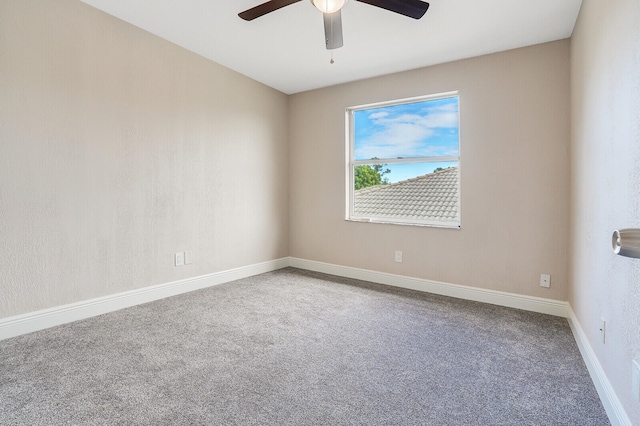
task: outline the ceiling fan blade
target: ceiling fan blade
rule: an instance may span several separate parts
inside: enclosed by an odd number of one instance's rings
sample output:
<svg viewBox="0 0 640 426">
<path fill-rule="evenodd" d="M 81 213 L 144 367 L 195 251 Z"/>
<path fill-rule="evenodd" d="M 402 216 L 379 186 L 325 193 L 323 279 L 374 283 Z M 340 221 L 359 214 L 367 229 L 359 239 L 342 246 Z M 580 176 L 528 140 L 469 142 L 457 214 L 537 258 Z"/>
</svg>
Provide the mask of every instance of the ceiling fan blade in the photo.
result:
<svg viewBox="0 0 640 426">
<path fill-rule="evenodd" d="M 416 19 L 420 19 L 425 14 L 429 7 L 429 3 L 418 0 L 356 0 L 358 1 L 381 8 Z"/>
<path fill-rule="evenodd" d="M 244 11 L 238 14 L 239 17 L 247 21 L 250 21 L 257 18 L 281 8 L 300 1 L 302 0 L 271 0 L 247 10 Z"/>
<path fill-rule="evenodd" d="M 329 50 L 339 48 L 343 46 L 343 36 L 342 27 L 341 12 L 339 9 L 337 12 L 331 13 L 323 13 L 324 23 L 325 37 L 326 49 Z"/>
</svg>

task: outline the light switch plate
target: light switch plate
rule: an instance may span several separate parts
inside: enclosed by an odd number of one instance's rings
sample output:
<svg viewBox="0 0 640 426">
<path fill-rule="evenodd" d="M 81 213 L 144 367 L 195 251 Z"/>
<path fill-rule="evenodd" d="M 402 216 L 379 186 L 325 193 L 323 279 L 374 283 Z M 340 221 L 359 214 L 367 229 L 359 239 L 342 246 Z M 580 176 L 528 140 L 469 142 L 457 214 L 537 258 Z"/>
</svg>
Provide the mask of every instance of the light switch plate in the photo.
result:
<svg viewBox="0 0 640 426">
<path fill-rule="evenodd" d="M 179 253 L 175 253 L 175 267 L 184 266 L 184 253 L 182 252 L 177 252 Z"/>
</svg>

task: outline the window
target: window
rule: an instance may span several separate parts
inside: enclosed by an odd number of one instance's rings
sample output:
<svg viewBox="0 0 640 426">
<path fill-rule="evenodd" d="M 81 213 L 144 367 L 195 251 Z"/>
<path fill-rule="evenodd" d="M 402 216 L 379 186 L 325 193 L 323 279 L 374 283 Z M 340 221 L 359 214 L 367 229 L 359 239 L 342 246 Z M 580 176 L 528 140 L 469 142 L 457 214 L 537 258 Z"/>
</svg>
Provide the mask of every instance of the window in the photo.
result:
<svg viewBox="0 0 640 426">
<path fill-rule="evenodd" d="M 443 94 L 348 108 L 347 115 L 349 133 L 346 220 L 460 228 L 460 190 L 459 99 L 457 92 Z"/>
</svg>

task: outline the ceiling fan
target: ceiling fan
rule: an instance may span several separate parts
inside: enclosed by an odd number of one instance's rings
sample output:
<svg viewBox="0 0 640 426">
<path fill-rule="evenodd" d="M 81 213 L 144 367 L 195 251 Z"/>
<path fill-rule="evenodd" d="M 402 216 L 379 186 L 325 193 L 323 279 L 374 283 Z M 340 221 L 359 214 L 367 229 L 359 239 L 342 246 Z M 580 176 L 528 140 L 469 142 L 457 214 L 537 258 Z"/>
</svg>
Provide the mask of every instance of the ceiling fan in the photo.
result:
<svg viewBox="0 0 640 426">
<path fill-rule="evenodd" d="M 312 4 L 323 13 L 324 19 L 325 41 L 326 49 L 335 49 L 343 46 L 342 24 L 341 17 L 341 10 L 347 0 L 311 0 Z M 355 0 L 357 1 L 381 8 L 409 17 L 416 19 L 420 19 L 426 12 L 429 7 L 429 3 L 419 0 Z M 239 13 L 238 16 L 246 21 L 250 21 L 281 8 L 302 0 L 271 0 L 264 3 Z"/>
</svg>

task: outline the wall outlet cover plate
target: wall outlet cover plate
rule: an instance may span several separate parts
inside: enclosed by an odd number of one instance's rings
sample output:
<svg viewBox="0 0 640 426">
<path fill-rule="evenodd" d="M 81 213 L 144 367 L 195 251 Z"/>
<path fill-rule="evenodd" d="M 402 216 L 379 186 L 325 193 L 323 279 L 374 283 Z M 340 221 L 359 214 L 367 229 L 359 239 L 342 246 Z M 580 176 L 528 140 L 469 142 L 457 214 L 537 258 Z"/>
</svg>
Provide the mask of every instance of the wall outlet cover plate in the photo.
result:
<svg viewBox="0 0 640 426">
<path fill-rule="evenodd" d="M 548 274 L 541 274 L 540 277 L 540 286 L 545 288 L 549 288 L 550 286 L 550 275 Z"/>
<path fill-rule="evenodd" d="M 184 253 L 182 252 L 178 252 L 180 253 L 175 253 L 175 265 L 176 267 L 180 266 L 184 266 Z"/>
</svg>

